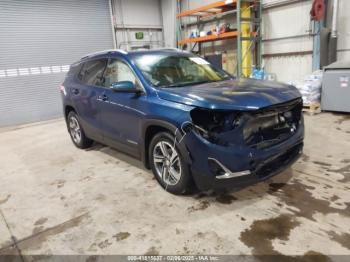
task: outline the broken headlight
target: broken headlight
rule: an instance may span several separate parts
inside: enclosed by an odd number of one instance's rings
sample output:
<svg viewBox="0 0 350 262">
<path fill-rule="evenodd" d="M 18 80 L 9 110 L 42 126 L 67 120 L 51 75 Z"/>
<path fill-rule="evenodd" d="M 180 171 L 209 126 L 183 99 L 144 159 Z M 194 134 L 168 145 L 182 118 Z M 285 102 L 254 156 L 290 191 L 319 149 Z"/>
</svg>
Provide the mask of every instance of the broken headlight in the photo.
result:
<svg viewBox="0 0 350 262">
<path fill-rule="evenodd" d="M 225 139 L 222 139 L 224 135 L 237 129 L 241 124 L 241 118 L 238 112 L 227 111 L 219 110 L 212 110 L 196 108 L 191 111 L 191 116 L 194 127 L 194 130 L 204 138 L 210 142 L 222 145 L 226 145 L 229 141 Z"/>
</svg>

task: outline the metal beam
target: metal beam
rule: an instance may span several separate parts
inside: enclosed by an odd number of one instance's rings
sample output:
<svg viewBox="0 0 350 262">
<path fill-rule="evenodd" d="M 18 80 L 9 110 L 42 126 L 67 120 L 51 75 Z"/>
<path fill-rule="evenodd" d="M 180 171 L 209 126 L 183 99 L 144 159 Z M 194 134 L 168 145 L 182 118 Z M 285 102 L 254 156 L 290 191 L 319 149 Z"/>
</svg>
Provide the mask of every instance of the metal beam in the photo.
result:
<svg viewBox="0 0 350 262">
<path fill-rule="evenodd" d="M 302 34 L 300 35 L 296 35 L 286 36 L 274 38 L 263 39 L 262 41 L 266 42 L 273 41 L 285 40 L 290 39 L 300 38 L 307 37 L 311 37 L 315 35 L 313 34 Z"/>
<path fill-rule="evenodd" d="M 275 2 L 264 4 L 263 5 L 263 9 L 266 10 L 268 9 L 280 7 L 303 2 L 309 2 L 313 0 L 284 0 L 280 1 L 280 0 Z"/>
<path fill-rule="evenodd" d="M 277 53 L 263 54 L 263 58 L 282 57 L 295 56 L 299 56 L 312 55 L 313 53 L 313 51 L 311 50 L 309 51 L 301 51 L 289 52 Z"/>
</svg>

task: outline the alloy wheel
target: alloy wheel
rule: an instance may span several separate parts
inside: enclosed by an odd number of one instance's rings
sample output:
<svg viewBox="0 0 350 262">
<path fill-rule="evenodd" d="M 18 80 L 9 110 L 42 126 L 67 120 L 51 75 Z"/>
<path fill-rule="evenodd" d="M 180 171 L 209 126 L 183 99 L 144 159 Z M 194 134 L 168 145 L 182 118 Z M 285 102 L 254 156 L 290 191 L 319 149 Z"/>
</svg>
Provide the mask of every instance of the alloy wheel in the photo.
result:
<svg viewBox="0 0 350 262">
<path fill-rule="evenodd" d="M 78 121 L 76 117 L 72 116 L 71 115 L 69 122 L 69 127 L 72 138 L 75 143 L 78 144 L 80 143 L 82 135 L 81 133 L 81 129 Z"/>
<path fill-rule="evenodd" d="M 167 142 L 163 140 L 158 142 L 155 146 L 153 150 L 153 160 L 157 175 L 168 185 L 174 186 L 180 181 L 181 175 L 181 165 L 179 156 L 174 146 Z"/>
</svg>

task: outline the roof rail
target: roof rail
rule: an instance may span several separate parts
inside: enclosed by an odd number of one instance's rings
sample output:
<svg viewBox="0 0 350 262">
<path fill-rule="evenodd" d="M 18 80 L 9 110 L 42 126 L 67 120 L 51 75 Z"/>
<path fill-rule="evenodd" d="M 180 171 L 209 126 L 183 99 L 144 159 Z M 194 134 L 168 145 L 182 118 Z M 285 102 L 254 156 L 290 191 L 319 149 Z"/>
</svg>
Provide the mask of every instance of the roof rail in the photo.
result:
<svg viewBox="0 0 350 262">
<path fill-rule="evenodd" d="M 183 52 L 181 51 L 184 51 L 178 48 L 166 47 L 162 48 L 158 48 L 161 50 L 168 50 L 179 51 Z"/>
<path fill-rule="evenodd" d="M 127 54 L 127 52 L 123 50 L 119 49 L 107 49 L 109 50 L 105 50 L 92 53 L 88 54 L 81 58 L 82 59 L 88 58 L 94 56 L 99 55 L 106 54 L 114 52 L 122 53 L 123 54 Z"/>
</svg>

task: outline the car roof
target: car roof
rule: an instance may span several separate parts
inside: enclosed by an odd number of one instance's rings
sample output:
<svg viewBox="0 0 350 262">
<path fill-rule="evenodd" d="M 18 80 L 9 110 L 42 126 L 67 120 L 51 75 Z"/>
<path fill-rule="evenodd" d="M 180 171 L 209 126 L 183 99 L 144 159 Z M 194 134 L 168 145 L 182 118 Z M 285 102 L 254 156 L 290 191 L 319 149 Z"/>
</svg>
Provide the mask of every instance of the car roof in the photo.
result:
<svg viewBox="0 0 350 262">
<path fill-rule="evenodd" d="M 81 58 L 79 62 L 83 61 L 84 60 L 89 60 L 94 58 L 98 58 L 103 56 L 117 54 L 128 57 L 130 56 L 148 54 L 170 54 L 174 53 L 183 54 L 190 54 L 186 51 L 185 51 L 175 48 L 159 48 L 161 49 L 141 50 L 129 51 L 129 52 L 119 49 L 112 49 L 101 51 L 96 52 L 88 54 Z"/>
</svg>

